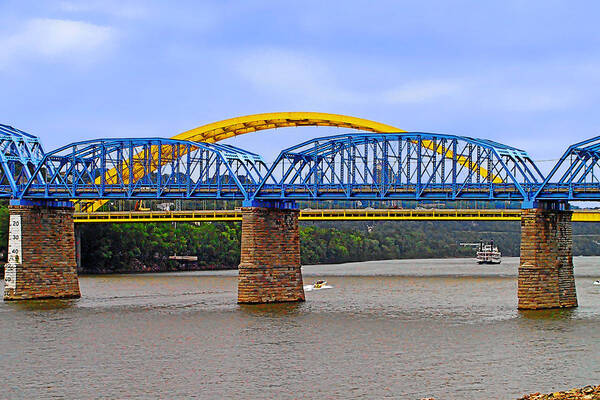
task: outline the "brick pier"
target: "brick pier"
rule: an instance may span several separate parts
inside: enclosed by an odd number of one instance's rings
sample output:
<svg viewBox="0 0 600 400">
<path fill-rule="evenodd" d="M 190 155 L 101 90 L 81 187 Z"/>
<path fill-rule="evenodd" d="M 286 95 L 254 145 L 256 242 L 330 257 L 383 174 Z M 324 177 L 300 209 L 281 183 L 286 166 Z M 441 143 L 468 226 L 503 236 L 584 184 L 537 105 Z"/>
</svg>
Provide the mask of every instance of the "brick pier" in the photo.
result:
<svg viewBox="0 0 600 400">
<path fill-rule="evenodd" d="M 238 289 L 238 303 L 249 304 L 305 301 L 300 261 L 300 250 L 298 220 L 299 210 L 261 207 L 243 207 L 241 250 L 241 262 L 239 266 Z"/>
<path fill-rule="evenodd" d="M 18 300 L 52 298 L 79 298 L 80 294 L 76 265 L 75 242 L 73 216 L 74 209 L 67 203 L 35 203 L 23 201 L 11 201 L 9 208 L 10 213 L 9 240 L 9 261 L 5 267 L 5 281 L 4 300 Z"/>
<path fill-rule="evenodd" d="M 571 219 L 572 211 L 555 209 L 546 206 L 542 208 L 525 209 L 522 213 L 521 228 L 521 246 L 520 263 L 518 273 L 518 309 L 543 309 L 577 307 L 577 300 L 574 276 L 572 254 L 572 226 Z"/>
</svg>

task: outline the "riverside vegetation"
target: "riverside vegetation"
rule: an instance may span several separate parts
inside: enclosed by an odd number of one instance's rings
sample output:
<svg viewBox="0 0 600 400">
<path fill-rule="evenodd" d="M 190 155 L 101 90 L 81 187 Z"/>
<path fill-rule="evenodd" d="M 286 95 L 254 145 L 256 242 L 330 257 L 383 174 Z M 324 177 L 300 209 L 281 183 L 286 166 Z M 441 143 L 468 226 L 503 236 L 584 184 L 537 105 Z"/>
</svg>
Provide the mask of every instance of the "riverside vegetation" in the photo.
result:
<svg viewBox="0 0 600 400">
<path fill-rule="evenodd" d="M 391 259 L 473 257 L 474 249 L 460 246 L 460 242 L 470 242 L 494 239 L 505 256 L 518 256 L 520 244 L 520 224 L 515 222 L 435 221 L 405 221 L 371 222 L 361 221 L 357 222 L 323 222 L 305 223 L 300 227 L 301 261 L 303 265 L 365 261 Z M 82 237 L 82 272 L 93 273 L 219 269 L 236 268 L 239 263 L 241 228 L 241 223 L 180 223 L 176 224 L 162 223 L 126 224 L 87 224 L 80 226 Z M 600 226 L 593 224 L 574 224 L 574 255 L 600 255 Z M 171 255 L 198 256 L 198 262 L 181 263 L 167 259 Z"/>
<path fill-rule="evenodd" d="M 100 273 L 127 271 L 167 271 L 189 269 L 217 269 L 234 268 L 239 264 L 241 227 L 240 223 L 203 223 L 199 224 L 183 223 L 174 224 L 164 223 L 126 224 L 90 224 L 81 226 L 82 240 L 83 272 Z M 458 246 L 458 241 L 469 241 L 490 235 L 481 230 L 495 230 L 494 236 L 511 253 L 518 252 L 518 224 L 508 224 L 511 231 L 499 232 L 499 226 L 479 226 L 476 233 L 464 224 L 445 222 L 439 226 L 432 223 L 404 222 L 391 222 L 371 224 L 364 222 L 345 222 L 341 224 L 323 223 L 310 223 L 300 227 L 301 256 L 302 265 L 405 258 L 460 257 L 472 256 L 474 250 Z M 168 259 L 171 254 L 198 256 L 198 262 L 182 264 Z"/>
</svg>

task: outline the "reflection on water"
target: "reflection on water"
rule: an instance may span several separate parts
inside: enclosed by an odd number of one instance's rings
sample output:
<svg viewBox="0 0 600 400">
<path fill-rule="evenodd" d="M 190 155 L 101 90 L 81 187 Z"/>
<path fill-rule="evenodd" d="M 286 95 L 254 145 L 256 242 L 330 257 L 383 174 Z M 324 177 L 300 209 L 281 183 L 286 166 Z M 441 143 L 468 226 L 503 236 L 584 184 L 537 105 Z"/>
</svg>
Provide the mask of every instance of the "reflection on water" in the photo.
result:
<svg viewBox="0 0 600 400">
<path fill-rule="evenodd" d="M 535 391 L 549 391 L 595 383 L 600 375 L 600 287 L 591 284 L 600 277 L 600 258 L 575 258 L 579 308 L 572 310 L 516 311 L 516 285 L 517 259 L 507 259 L 499 266 L 477 266 L 470 260 L 404 260 L 303 267 L 306 284 L 323 278 L 334 288 L 307 292 L 305 303 L 261 305 L 236 305 L 236 271 L 80 277 L 83 298 L 75 300 L 52 300 L 0 303 L 0 347 L 2 398 L 317 398 L 415 398 L 433 396 L 441 399 L 508 398 Z"/>
<path fill-rule="evenodd" d="M 554 309 L 550 310 L 520 310 L 519 313 L 522 318 L 534 320 L 569 320 L 577 317 L 577 309 Z"/>
<path fill-rule="evenodd" d="M 301 311 L 302 303 L 281 303 L 279 304 L 258 304 L 254 305 L 240 304 L 239 307 L 240 311 L 248 315 L 253 316 L 259 316 L 276 317 L 291 316 L 298 315 Z"/>
<path fill-rule="evenodd" d="M 46 299 L 42 300 L 20 301 L 13 301 L 5 303 L 5 307 L 17 310 L 38 311 L 59 310 L 68 308 L 72 307 L 76 305 L 76 300 L 72 299 L 67 299 L 63 300 L 59 299 Z"/>
</svg>

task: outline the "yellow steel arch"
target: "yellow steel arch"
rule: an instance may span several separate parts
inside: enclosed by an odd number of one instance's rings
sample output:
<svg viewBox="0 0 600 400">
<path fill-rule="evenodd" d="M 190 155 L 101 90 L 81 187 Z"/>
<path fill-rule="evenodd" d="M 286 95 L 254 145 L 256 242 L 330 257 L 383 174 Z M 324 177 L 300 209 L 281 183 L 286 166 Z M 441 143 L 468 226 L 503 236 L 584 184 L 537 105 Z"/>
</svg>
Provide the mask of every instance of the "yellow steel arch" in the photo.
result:
<svg viewBox="0 0 600 400">
<path fill-rule="evenodd" d="M 262 130 L 286 127 L 309 126 L 326 126 L 339 127 L 380 133 L 407 132 L 393 126 L 369 120 L 345 115 L 314 112 L 278 112 L 276 113 L 266 113 L 250 115 L 228 119 L 201 126 L 174 136 L 173 139 L 197 141 L 213 143 L 222 140 L 247 133 Z M 471 162 L 466 157 L 458 156 L 457 161 L 462 165 L 473 170 L 486 179 L 489 171 Z M 454 156 L 451 150 L 438 147 L 431 141 L 423 141 L 421 146 L 450 158 Z M 498 176 L 492 176 L 494 183 L 501 183 L 502 181 Z"/>
<path fill-rule="evenodd" d="M 181 133 L 171 138 L 173 139 L 212 143 L 247 133 L 263 130 L 287 127 L 310 126 L 327 126 L 344 128 L 381 133 L 402 132 L 406 131 L 389 125 L 365 119 L 345 115 L 314 112 L 277 112 L 248 115 L 224 120 L 201 126 Z M 484 168 L 472 163 L 466 157 L 458 156 L 457 162 L 476 172 L 484 178 L 488 176 L 488 171 Z M 432 141 L 423 141 L 422 146 L 430 150 L 435 151 L 447 158 L 454 158 L 452 150 L 436 147 Z M 115 170 L 106 171 L 106 181 L 110 183 L 120 175 L 128 177 L 128 168 L 126 165 L 122 174 L 117 174 Z M 89 212 L 97 211 L 107 201 L 99 200 L 94 202 L 85 209 Z M 143 170 L 134 170 L 133 176 L 136 180 L 141 178 Z M 152 165 L 157 164 L 158 151 L 152 153 Z M 494 183 L 502 183 L 500 177 L 492 176 Z"/>
<path fill-rule="evenodd" d="M 262 130 L 286 127 L 309 126 L 328 126 L 346 128 L 374 132 L 404 132 L 406 131 L 385 124 L 360 118 L 343 115 L 313 112 L 277 112 L 251 115 L 233 118 L 204 125 L 176 135 L 172 139 L 189 140 L 213 143 L 222 140 L 247 133 Z"/>
</svg>

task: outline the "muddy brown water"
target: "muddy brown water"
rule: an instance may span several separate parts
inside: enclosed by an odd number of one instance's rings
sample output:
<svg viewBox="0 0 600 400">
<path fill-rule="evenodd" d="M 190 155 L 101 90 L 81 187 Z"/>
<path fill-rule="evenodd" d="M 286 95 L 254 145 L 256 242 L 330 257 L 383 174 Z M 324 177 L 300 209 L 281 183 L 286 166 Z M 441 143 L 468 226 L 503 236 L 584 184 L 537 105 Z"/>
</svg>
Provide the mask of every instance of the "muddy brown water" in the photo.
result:
<svg viewBox="0 0 600 400">
<path fill-rule="evenodd" d="M 578 257 L 574 261 L 580 307 L 573 310 L 517 312 L 516 275 L 518 259 L 505 259 L 500 266 L 479 266 L 467 259 L 385 261 L 302 267 L 305 283 L 325 278 L 334 288 L 306 292 L 306 303 L 253 306 L 236 305 L 236 271 L 80 277 L 81 300 L 0 303 L 0 398 L 215 398 L 313 398 L 317 399 L 380 398 L 416 399 L 430 395 L 439 399 L 514 398 L 528 392 L 548 392 L 600 382 L 600 287 L 591 284 L 600 277 L 600 257 Z"/>
</svg>

